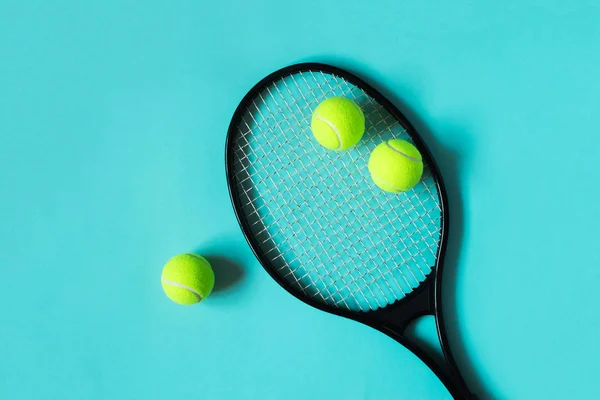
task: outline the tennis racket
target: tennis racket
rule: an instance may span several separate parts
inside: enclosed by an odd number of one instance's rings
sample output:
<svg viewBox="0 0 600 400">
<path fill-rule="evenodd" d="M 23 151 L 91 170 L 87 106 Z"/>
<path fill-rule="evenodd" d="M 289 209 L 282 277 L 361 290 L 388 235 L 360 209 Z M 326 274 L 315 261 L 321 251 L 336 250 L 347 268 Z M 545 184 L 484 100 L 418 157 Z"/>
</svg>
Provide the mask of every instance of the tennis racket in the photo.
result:
<svg viewBox="0 0 600 400">
<path fill-rule="evenodd" d="M 252 88 L 237 107 L 229 127 L 226 143 L 226 175 L 233 208 L 244 235 L 260 263 L 276 282 L 297 298 L 318 309 L 358 321 L 377 329 L 404 345 L 428 365 L 455 399 L 473 398 L 460 374 L 447 342 L 441 306 L 441 278 L 448 231 L 448 205 L 441 176 L 425 144 L 405 117 L 383 96 L 359 78 L 343 70 L 325 64 L 305 63 L 286 67 L 267 76 Z M 367 166 L 370 153 L 377 145 L 393 138 L 408 140 L 420 150 L 424 163 L 424 173 L 421 182 L 411 190 L 395 195 L 381 191 L 372 181 Z M 316 142 L 310 129 L 312 112 L 320 102 L 332 96 L 345 96 L 360 105 L 365 115 L 366 129 L 362 140 L 350 150 L 338 152 L 325 149 Z M 447 368 L 443 368 L 404 334 L 406 326 L 416 317 L 434 314 Z"/>
</svg>

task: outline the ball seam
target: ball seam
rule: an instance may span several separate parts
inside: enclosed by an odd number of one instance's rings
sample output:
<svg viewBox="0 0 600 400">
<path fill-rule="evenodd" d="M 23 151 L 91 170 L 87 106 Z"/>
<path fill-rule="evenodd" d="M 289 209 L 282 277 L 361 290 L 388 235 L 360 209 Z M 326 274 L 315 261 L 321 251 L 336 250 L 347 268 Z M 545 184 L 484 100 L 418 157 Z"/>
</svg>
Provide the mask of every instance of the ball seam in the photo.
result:
<svg viewBox="0 0 600 400">
<path fill-rule="evenodd" d="M 398 149 L 394 147 L 390 144 L 390 140 L 389 139 L 386 143 L 387 146 L 394 151 L 413 161 L 420 162 L 422 162 L 422 160 L 414 157 L 412 157 Z"/>
<path fill-rule="evenodd" d="M 315 112 L 315 116 L 320 120 L 324 122 L 330 126 L 334 132 L 338 140 L 339 145 L 338 146 L 335 150 L 337 150 L 341 149 L 342 145 L 341 135 L 339 133 L 337 129 L 333 123 L 326 119 L 320 116 L 320 115 L 317 109 Z"/>
<path fill-rule="evenodd" d="M 380 181 L 391 188 L 397 191 L 398 192 L 403 192 L 403 190 L 391 184 L 385 180 L 374 174 L 372 174 L 372 178 L 373 177 Z"/>
<path fill-rule="evenodd" d="M 186 290 L 192 293 L 198 297 L 198 301 L 202 301 L 202 297 L 197 291 L 192 288 L 182 284 L 165 279 L 167 278 L 161 277 L 161 281 L 164 283 Z"/>
</svg>

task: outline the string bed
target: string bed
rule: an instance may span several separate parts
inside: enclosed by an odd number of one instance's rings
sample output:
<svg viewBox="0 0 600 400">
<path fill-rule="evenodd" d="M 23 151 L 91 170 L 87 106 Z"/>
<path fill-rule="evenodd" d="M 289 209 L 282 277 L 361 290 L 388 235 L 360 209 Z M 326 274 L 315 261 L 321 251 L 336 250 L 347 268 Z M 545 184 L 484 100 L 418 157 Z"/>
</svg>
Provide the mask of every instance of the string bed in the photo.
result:
<svg viewBox="0 0 600 400">
<path fill-rule="evenodd" d="M 239 122 L 234 139 L 234 186 L 242 208 L 241 212 L 265 257 L 274 269 L 298 291 L 322 303 L 354 311 L 370 311 L 389 305 L 409 294 L 430 274 L 436 263 L 441 232 L 441 205 L 435 178 L 426 164 L 421 182 L 411 190 L 395 195 L 381 191 L 371 180 L 367 165 L 370 153 L 378 144 L 393 138 L 413 141 L 402 124 L 360 88 L 338 76 L 318 71 L 304 71 L 285 76 L 274 81 L 258 94 L 248 106 Z M 354 100 L 364 111 L 367 130 L 358 145 L 344 152 L 335 152 L 321 147 L 313 137 L 310 127 L 312 112 L 320 102 L 332 96 L 343 96 Z"/>
</svg>

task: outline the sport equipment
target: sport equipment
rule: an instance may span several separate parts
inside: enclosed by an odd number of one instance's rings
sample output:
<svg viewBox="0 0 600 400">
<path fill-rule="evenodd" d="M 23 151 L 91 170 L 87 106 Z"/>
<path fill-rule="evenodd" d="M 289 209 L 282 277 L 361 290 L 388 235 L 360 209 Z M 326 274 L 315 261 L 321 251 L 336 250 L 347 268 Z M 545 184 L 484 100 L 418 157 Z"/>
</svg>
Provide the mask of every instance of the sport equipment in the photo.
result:
<svg viewBox="0 0 600 400">
<path fill-rule="evenodd" d="M 355 102 L 349 99 L 342 97 L 331 97 L 320 103 L 316 108 L 312 116 L 311 126 L 315 139 L 323 146 L 332 150 L 345 150 L 357 144 L 363 135 L 365 127 L 365 120 L 363 112 Z"/>
<path fill-rule="evenodd" d="M 241 101 L 232 118 L 226 141 L 226 174 L 233 207 L 243 233 L 260 263 L 276 282 L 297 298 L 319 309 L 364 323 L 386 334 L 408 348 L 430 367 L 455 399 L 473 398 L 460 374 L 447 341 L 442 309 L 442 270 L 448 232 L 448 206 L 445 189 L 438 169 L 419 135 L 401 113 L 377 91 L 356 76 L 337 68 L 322 64 L 309 63 L 289 66 L 271 74 L 255 85 Z M 317 104 L 332 96 L 346 97 L 360 103 L 366 111 L 366 133 L 360 145 L 343 152 L 326 152 L 308 135 L 310 118 Z M 424 167 L 423 179 L 412 189 L 394 197 L 374 188 L 366 162 L 371 151 L 379 144 L 393 138 L 411 140 L 422 155 Z M 441 366 L 403 332 L 416 317 L 434 314 L 447 369 Z"/>
<path fill-rule="evenodd" d="M 208 261 L 199 255 L 187 253 L 175 256 L 168 261 L 165 265 L 162 272 L 161 281 L 164 292 L 171 300 L 179 304 L 188 305 L 200 302 L 210 295 L 214 285 L 214 273 Z"/>
<path fill-rule="evenodd" d="M 385 191 L 393 193 L 398 193 L 402 191 L 406 191 L 414 187 L 420 181 L 423 171 L 423 164 L 421 155 L 414 145 L 404 140 L 396 139 L 391 139 L 377 146 L 371 154 L 368 164 L 368 169 L 375 184 Z"/>
</svg>

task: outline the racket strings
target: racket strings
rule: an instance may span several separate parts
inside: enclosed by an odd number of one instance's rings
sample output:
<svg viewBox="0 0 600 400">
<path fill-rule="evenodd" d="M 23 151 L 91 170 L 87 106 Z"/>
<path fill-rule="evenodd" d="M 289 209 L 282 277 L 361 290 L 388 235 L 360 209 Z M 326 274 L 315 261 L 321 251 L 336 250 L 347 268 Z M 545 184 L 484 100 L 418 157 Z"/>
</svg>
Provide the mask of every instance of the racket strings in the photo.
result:
<svg viewBox="0 0 600 400">
<path fill-rule="evenodd" d="M 376 145 L 392 138 L 411 139 L 398 121 L 364 91 L 339 77 L 318 71 L 307 71 L 286 76 L 270 84 L 255 97 L 239 122 L 234 151 L 234 165 L 235 185 L 245 219 L 263 254 L 279 274 L 304 294 L 324 303 L 356 311 L 374 310 L 392 303 L 413 291 L 427 276 L 435 264 L 441 232 L 441 209 L 435 180 L 426 166 L 422 181 L 412 190 L 396 195 L 384 193 L 373 184 L 367 168 L 368 155 Z M 366 131 L 362 141 L 352 149 L 342 152 L 327 151 L 316 143 L 310 130 L 310 117 L 317 104 L 331 96 L 345 96 L 357 102 L 366 114 Z"/>
<path fill-rule="evenodd" d="M 377 242 L 373 242 L 371 238 L 372 237 L 367 237 L 371 242 L 372 247 L 377 247 L 383 243 L 384 239 L 382 238 Z M 336 272 L 338 268 L 336 268 L 325 275 L 320 277 L 322 281 L 325 278 L 330 276 L 332 272 Z M 347 243 L 347 247 L 341 249 L 344 250 L 342 251 L 348 252 L 348 248 L 351 244 L 348 240 Z M 273 223 L 272 225 L 263 227 L 263 230 L 268 230 L 273 227 Z M 266 254 L 268 256 L 270 252 L 272 252 L 277 249 L 273 248 L 269 249 Z M 324 191 L 320 192 L 322 202 L 327 200 L 323 197 L 323 192 Z M 422 278 L 426 276 L 424 272 L 419 267 L 419 271 L 421 272 Z M 315 223 L 318 224 L 321 229 L 325 228 L 320 224 L 318 220 L 315 220 Z M 300 192 L 300 194 L 303 198 L 304 201 L 308 201 L 307 200 Z M 413 277 L 415 280 L 419 280 L 418 279 L 413 273 Z M 279 256 L 275 256 L 275 259 L 282 256 L 282 254 L 277 255 Z M 296 219 L 294 222 L 299 224 L 299 220 Z M 294 262 L 297 259 L 291 259 L 293 260 L 288 260 Z M 375 281 L 376 278 L 373 277 L 372 281 Z M 409 281 L 406 281 L 407 285 L 409 285 Z M 335 284 L 336 282 L 335 281 L 331 282 L 331 283 Z M 325 298 L 324 300 L 329 300 L 329 298 Z M 333 242 L 332 244 L 330 240 L 330 243 L 333 247 Z M 335 233 L 339 233 L 336 231 L 332 232 Z M 364 276 L 359 277 L 364 279 Z M 299 277 L 300 280 L 304 277 Z M 261 231 L 260 230 L 259 234 L 263 232 Z M 291 270 L 290 272 L 287 274 L 291 274 Z M 393 276 L 392 279 L 396 279 Z M 390 259 L 388 260 L 391 260 L 391 256 Z M 390 271 L 387 272 L 391 272 L 391 269 Z M 335 201 L 335 199 L 332 200 Z M 287 214 L 286 217 L 288 216 Z M 257 223 L 256 221 L 255 224 Z M 363 288 L 358 288 L 361 289 Z"/>
</svg>

